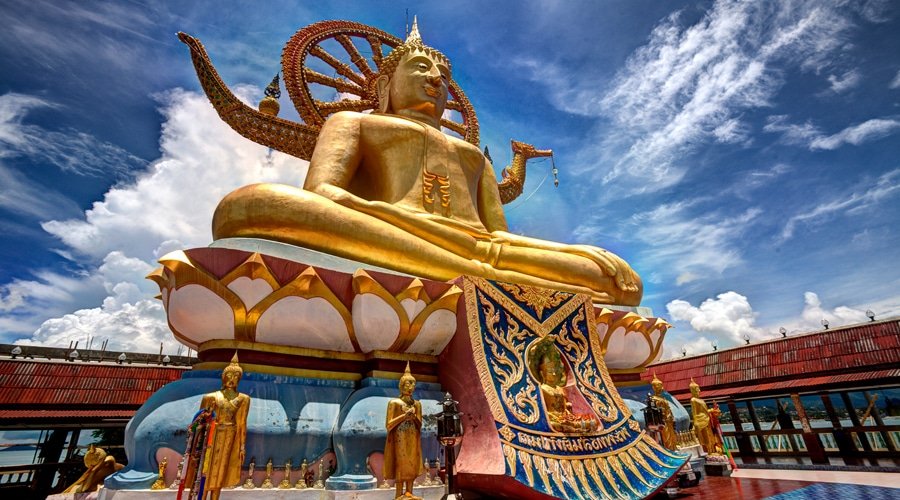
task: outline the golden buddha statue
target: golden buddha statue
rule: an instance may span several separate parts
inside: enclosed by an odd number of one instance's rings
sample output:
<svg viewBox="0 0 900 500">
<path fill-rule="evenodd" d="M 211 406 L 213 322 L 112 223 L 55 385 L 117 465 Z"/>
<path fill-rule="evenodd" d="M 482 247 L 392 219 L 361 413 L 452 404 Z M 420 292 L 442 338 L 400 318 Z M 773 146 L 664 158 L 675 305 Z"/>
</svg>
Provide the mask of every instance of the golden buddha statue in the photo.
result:
<svg viewBox="0 0 900 500">
<path fill-rule="evenodd" d="M 577 414 L 572 411 L 573 407 L 566 394 L 565 388 L 567 379 L 565 367 L 551 335 L 536 343 L 530 350 L 529 358 L 533 371 L 537 373 L 545 407 L 551 429 L 557 432 L 568 433 L 584 433 L 596 431 L 599 425 L 599 421 L 590 415 Z"/>
<path fill-rule="evenodd" d="M 451 65 L 444 55 L 423 43 L 415 21 L 406 41 L 378 60 L 377 72 L 367 67 L 363 88 L 371 88 L 378 106 L 372 113 L 342 111 L 331 114 L 318 133 L 303 188 L 277 184 L 255 184 L 238 189 L 225 197 L 216 209 L 213 220 L 214 239 L 244 237 L 274 240 L 429 279 L 449 280 L 466 275 L 591 295 L 595 302 L 638 306 L 642 295 L 641 279 L 623 259 L 599 247 L 558 243 L 512 234 L 508 230 L 494 169 L 477 145 L 441 132 L 451 78 Z M 241 111 L 241 124 L 228 123 L 247 136 L 295 154 L 284 138 L 310 129 L 290 129 L 291 122 L 248 109 Z M 318 79 L 346 87 L 353 84 L 315 73 Z M 246 124 L 250 112 L 261 125 L 252 130 Z M 182 34 L 184 42 L 196 45 L 195 54 L 203 49 L 196 40 Z M 263 139 L 264 130 L 281 130 Z M 224 107 L 216 107 L 228 122 Z"/>
<path fill-rule="evenodd" d="M 715 438 L 715 454 L 723 454 L 725 450 L 719 418 L 722 412 L 718 405 L 717 401 L 709 411 L 712 432 Z"/>
<path fill-rule="evenodd" d="M 399 381 L 400 397 L 389 400 L 386 417 L 387 438 L 385 443 L 383 473 L 384 479 L 395 479 L 395 497 L 410 500 L 422 500 L 413 495 L 414 480 L 424 472 L 421 444 L 422 411 L 420 402 L 414 400 L 412 396 L 416 382 L 407 363 L 406 369 Z"/>
<path fill-rule="evenodd" d="M 662 412 L 663 420 L 663 425 L 660 431 L 662 439 L 662 445 L 669 450 L 677 450 L 677 437 L 674 425 L 674 418 L 669 401 L 663 395 L 663 382 L 657 378 L 655 372 L 651 384 L 654 393 L 650 398 Z"/>
<path fill-rule="evenodd" d="M 63 493 L 87 493 L 99 490 L 107 476 L 124 468 L 124 465 L 117 463 L 114 457 L 110 455 L 104 450 L 91 444 L 83 459 L 85 465 L 87 469 L 77 480 L 63 491 Z"/>
<path fill-rule="evenodd" d="M 249 396 L 238 392 L 237 387 L 243 373 L 236 352 L 230 364 L 222 371 L 222 389 L 203 396 L 200 407 L 212 410 L 215 414 L 215 430 L 214 439 L 209 451 L 208 460 L 203 466 L 206 473 L 205 492 L 209 493 L 209 500 L 219 500 L 222 487 L 233 487 L 240 484 L 241 468 L 244 461 L 248 414 L 251 400 Z"/>
<path fill-rule="evenodd" d="M 689 387 L 692 395 L 691 402 L 691 407 L 693 419 L 693 427 L 694 433 L 703 449 L 706 453 L 713 454 L 717 453 L 716 448 L 716 439 L 712 431 L 710 412 L 704 400 L 700 398 L 700 387 L 692 378 Z"/>
</svg>

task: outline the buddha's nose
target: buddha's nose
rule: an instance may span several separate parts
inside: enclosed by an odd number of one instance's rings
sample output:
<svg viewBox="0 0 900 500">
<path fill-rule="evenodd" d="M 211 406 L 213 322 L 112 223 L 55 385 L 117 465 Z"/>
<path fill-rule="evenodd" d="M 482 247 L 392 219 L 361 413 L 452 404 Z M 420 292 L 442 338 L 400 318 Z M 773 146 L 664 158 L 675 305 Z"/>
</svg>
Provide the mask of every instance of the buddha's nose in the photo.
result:
<svg viewBox="0 0 900 500">
<path fill-rule="evenodd" d="M 442 82 L 442 78 L 440 74 L 436 74 L 432 74 L 427 76 L 427 82 L 432 85 L 436 87 L 440 86 Z"/>
</svg>

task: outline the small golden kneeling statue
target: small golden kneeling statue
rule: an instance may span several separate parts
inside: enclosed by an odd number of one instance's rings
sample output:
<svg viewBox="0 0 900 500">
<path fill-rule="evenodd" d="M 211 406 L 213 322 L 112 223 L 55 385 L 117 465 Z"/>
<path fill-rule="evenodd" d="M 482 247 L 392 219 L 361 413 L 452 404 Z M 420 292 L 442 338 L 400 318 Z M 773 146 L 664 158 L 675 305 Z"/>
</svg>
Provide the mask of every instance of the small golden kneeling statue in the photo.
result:
<svg viewBox="0 0 900 500">
<path fill-rule="evenodd" d="M 114 457 L 108 455 L 106 451 L 91 444 L 87 452 L 84 457 L 84 463 L 87 469 L 83 475 L 71 485 L 65 489 L 63 493 L 86 493 L 98 490 L 107 476 L 124 468 L 124 465 L 117 463 Z"/>
</svg>

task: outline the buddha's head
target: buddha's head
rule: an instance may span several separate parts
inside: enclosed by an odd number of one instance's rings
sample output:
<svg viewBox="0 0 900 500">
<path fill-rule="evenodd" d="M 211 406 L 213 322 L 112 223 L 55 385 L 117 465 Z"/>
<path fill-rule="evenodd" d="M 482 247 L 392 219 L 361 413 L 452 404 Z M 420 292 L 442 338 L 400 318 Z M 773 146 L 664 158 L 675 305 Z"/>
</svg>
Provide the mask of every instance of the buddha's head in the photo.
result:
<svg viewBox="0 0 900 500">
<path fill-rule="evenodd" d="M 85 466 L 89 469 L 94 467 L 98 464 L 104 461 L 107 455 L 107 452 L 101 448 L 97 447 L 93 444 L 91 444 L 83 459 Z"/>
<path fill-rule="evenodd" d="M 439 128 L 440 122 L 448 97 L 451 78 L 451 66 L 449 60 L 440 52 L 423 44 L 415 19 L 413 26 L 405 42 L 394 49 L 383 59 L 377 80 L 378 112 L 405 116 L 420 120 Z"/>
<path fill-rule="evenodd" d="M 651 382 L 651 386 L 654 392 L 654 394 L 658 396 L 661 395 L 663 388 L 663 382 L 657 378 L 655 372 L 653 378 Z"/>
<path fill-rule="evenodd" d="M 691 381 L 689 386 L 692 396 L 695 397 L 699 398 L 700 392 L 700 387 L 691 377 Z"/>
<path fill-rule="evenodd" d="M 551 334 L 535 342 L 529 347 L 527 357 L 530 371 L 542 384 L 546 384 L 552 386 L 557 386 L 564 385 L 566 378 L 566 371 L 559 351 L 555 344 L 556 335 Z"/>
<path fill-rule="evenodd" d="M 406 368 L 404 373 L 401 377 L 399 383 L 399 387 L 401 396 L 411 396 L 415 390 L 416 380 L 411 373 L 409 363 L 407 363 Z"/>
<path fill-rule="evenodd" d="M 539 372 L 543 383 L 552 386 L 557 386 L 562 385 L 564 374 L 564 369 L 558 356 L 553 356 L 550 354 L 545 354 L 541 359 L 539 366 Z"/>
<path fill-rule="evenodd" d="M 222 376 L 222 384 L 223 389 L 227 389 L 236 390 L 243 373 L 242 369 L 238 363 L 238 356 L 236 351 L 230 363 L 223 371 Z"/>
</svg>

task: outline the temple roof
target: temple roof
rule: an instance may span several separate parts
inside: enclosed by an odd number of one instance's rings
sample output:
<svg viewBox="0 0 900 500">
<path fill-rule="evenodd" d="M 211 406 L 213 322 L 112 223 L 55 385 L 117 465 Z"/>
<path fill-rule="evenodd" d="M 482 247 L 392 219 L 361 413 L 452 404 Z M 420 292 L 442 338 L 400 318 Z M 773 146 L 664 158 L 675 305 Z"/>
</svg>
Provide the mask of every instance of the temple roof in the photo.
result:
<svg viewBox="0 0 900 500">
<path fill-rule="evenodd" d="M 129 419 L 150 396 L 165 384 L 180 379 L 187 367 L 177 367 L 157 365 L 137 365 L 76 361 L 72 362 L 32 359 L 0 359 L 0 426 L 8 427 L 41 422 L 58 424 Z"/>
<path fill-rule="evenodd" d="M 690 399 L 689 384 L 692 377 L 701 387 L 701 397 L 712 399 L 739 394 L 745 398 L 768 393 L 803 392 L 853 386 L 863 382 L 874 385 L 887 382 L 900 383 L 900 318 L 882 320 L 790 336 L 694 356 L 665 361 L 649 366 L 641 377 L 648 382 L 655 374 L 665 383 L 665 389 L 678 399 Z"/>
</svg>

